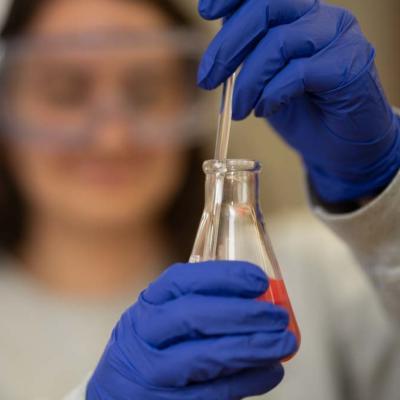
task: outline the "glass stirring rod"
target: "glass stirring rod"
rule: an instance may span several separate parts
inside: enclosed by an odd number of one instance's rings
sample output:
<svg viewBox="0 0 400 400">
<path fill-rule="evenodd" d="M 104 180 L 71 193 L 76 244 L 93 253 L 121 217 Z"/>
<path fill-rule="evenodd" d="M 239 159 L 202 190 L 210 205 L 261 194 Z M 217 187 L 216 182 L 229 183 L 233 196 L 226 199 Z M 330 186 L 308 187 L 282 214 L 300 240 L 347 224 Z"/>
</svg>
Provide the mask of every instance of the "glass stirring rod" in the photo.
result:
<svg viewBox="0 0 400 400">
<path fill-rule="evenodd" d="M 228 148 L 229 144 L 230 134 L 232 119 L 232 107 L 233 93 L 236 77 L 236 73 L 233 73 L 227 80 L 224 84 L 221 106 L 219 118 L 216 143 L 215 152 L 215 160 L 223 161 L 227 159 Z"/>
<path fill-rule="evenodd" d="M 215 152 L 215 160 L 219 161 L 222 167 L 227 159 L 232 119 L 232 107 L 233 93 L 236 76 L 236 72 L 231 76 L 230 76 L 224 84 L 217 133 Z M 213 205 L 213 218 L 211 231 L 206 246 L 210 255 L 215 255 L 219 251 L 215 247 L 218 241 L 217 240 L 220 226 L 221 208 L 224 189 L 224 177 L 226 166 L 225 166 L 216 177 Z"/>
</svg>

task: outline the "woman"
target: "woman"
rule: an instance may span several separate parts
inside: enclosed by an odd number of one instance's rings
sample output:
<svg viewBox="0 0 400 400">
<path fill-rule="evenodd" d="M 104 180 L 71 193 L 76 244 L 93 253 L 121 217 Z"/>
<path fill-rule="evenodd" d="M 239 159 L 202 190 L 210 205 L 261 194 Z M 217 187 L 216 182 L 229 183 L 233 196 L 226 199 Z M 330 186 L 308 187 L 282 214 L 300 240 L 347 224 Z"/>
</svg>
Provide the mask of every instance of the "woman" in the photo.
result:
<svg viewBox="0 0 400 400">
<path fill-rule="evenodd" d="M 113 96 L 127 65 L 140 66 L 144 56 L 148 67 L 137 69 L 129 77 L 145 72 L 149 84 L 158 76 L 149 66 L 162 66 L 160 73 L 171 63 L 181 73 L 186 63 L 177 63 L 176 48 L 170 44 L 154 48 L 145 42 L 144 50 L 119 54 L 114 42 L 111 51 L 104 37 L 121 38 L 121 32 L 134 32 L 154 39 L 154 32 L 162 32 L 171 27 L 186 21 L 179 8 L 167 7 L 165 1 L 58 0 L 15 3 L 3 35 L 8 39 L 18 35 L 47 37 L 45 64 L 42 57 L 43 41 L 23 60 L 18 45 L 6 61 L 7 82 L 12 95 L 5 103 L 5 127 L 15 129 L 6 132 L 4 144 L 8 179 L 14 186 L 14 194 L 25 206 L 18 230 L 7 238 L 5 250 L 17 260 L 2 271 L 2 328 L 1 389 L 3 398 L 58 398 L 94 369 L 110 330 L 122 310 L 134 302 L 138 292 L 171 260 L 185 260 L 188 256 L 173 255 L 170 232 L 176 227 L 175 240 L 189 238 L 175 217 L 167 232 L 161 218 L 184 182 L 186 158 L 184 146 L 141 146 L 151 132 L 146 121 L 157 122 L 159 115 L 174 115 L 189 95 L 179 85 L 171 87 L 171 75 L 158 86 L 170 88 L 167 104 L 159 100 L 156 114 L 136 113 L 136 107 L 129 108 L 129 113 L 116 114 L 128 104 Z M 88 399 L 123 398 L 164 399 L 234 399 L 268 392 L 282 380 L 283 372 L 280 360 L 297 350 L 297 344 L 287 328 L 287 314 L 277 307 L 254 301 L 267 287 L 267 280 L 260 270 L 245 263 L 219 263 L 174 266 L 156 280 L 121 318 L 94 374 L 78 395 Z M 324 246 L 324 236 L 315 237 L 309 228 L 302 232 L 301 240 L 290 241 L 291 234 L 283 228 L 281 247 L 289 287 L 303 333 L 302 351 L 288 366 L 287 380 L 267 398 L 395 399 L 396 387 L 396 334 L 365 281 L 351 267 L 344 250 Z M 70 111 L 64 125 L 57 125 L 61 113 L 45 113 L 38 100 L 44 96 Z M 223 10 L 202 3 L 202 13 L 208 16 L 236 12 L 237 0 Z M 150 100 L 140 91 L 142 79 L 137 79 L 130 95 L 143 94 L 134 104 L 153 104 L 155 90 Z M 239 10 L 240 15 L 224 28 L 251 35 L 232 23 L 250 16 L 252 9 Z M 208 61 L 225 51 L 230 41 L 226 38 L 210 49 Z M 206 76 L 211 69 L 203 66 L 201 81 L 212 87 L 221 76 Z M 195 204 L 187 200 L 175 209 L 184 212 L 182 204 L 191 205 L 181 222 L 187 222 Z M 317 240 L 322 252 L 318 253 L 310 246 Z M 329 207 L 338 203 L 322 195 Z M 36 125 L 39 114 L 46 123 Z M 20 9 L 30 17 L 21 20 Z M 375 380 L 384 369 L 386 377 Z M 253 8 L 263 2 L 248 2 Z M 13 121 L 11 111 L 21 118 Z M 30 91 L 41 86 L 44 92 Z M 134 124 L 128 117 L 135 112 Z M 131 87 L 125 79 L 122 88 Z M 290 3 L 308 5 L 307 1 Z"/>
<path fill-rule="evenodd" d="M 113 325 L 141 289 L 172 261 L 188 259 L 202 208 L 203 177 L 198 146 L 193 139 L 185 140 L 183 130 L 194 130 L 190 120 L 180 127 L 189 107 L 196 107 L 195 91 L 196 54 L 182 39 L 179 30 L 189 30 L 190 22 L 182 12 L 164 2 L 88 1 L 83 8 L 80 1 L 15 1 L 2 34 L 7 43 L 6 56 L 2 65 L 1 210 L 1 246 L 4 254 L 0 280 L 4 322 L 0 398 L 22 398 L 46 395 L 53 398 L 67 392 L 96 364 Z M 31 317 L 30 340 L 15 337 L 18 331 L 25 337 L 26 327 L 23 315 Z M 26 388 L 14 383 L 18 376 L 25 376 Z M 157 31 L 170 31 L 170 38 L 159 35 Z"/>
</svg>

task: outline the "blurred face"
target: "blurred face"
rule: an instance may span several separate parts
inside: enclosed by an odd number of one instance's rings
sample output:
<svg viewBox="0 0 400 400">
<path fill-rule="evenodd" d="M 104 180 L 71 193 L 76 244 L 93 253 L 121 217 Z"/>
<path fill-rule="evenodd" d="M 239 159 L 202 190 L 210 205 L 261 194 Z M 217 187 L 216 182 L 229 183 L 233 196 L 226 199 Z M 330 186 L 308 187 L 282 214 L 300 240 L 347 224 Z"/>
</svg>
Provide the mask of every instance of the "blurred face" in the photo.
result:
<svg viewBox="0 0 400 400">
<path fill-rule="evenodd" d="M 169 46 L 143 46 L 132 52 L 118 46 L 109 45 L 90 51 L 72 46 L 64 51 L 48 51 L 45 57 L 28 57 L 18 69 L 18 82 L 13 89 L 13 105 L 27 121 L 46 121 L 48 140 L 10 140 L 6 143 L 10 166 L 33 213 L 49 215 L 68 223 L 100 227 L 145 224 L 156 218 L 175 194 L 182 181 L 186 162 L 184 147 L 177 145 L 157 145 L 157 136 L 153 136 L 152 122 L 166 120 L 186 103 L 185 87 L 180 79 L 182 64 Z M 32 37 L 38 36 L 55 37 L 100 32 L 106 35 L 112 32 L 140 32 L 145 34 L 167 29 L 169 25 L 167 17 L 159 10 L 145 2 L 106 0 L 57 0 L 49 2 L 35 17 L 27 33 Z M 153 142 L 153 146 L 145 145 L 141 137 Z M 64 144 L 73 140 L 74 146 Z"/>
</svg>

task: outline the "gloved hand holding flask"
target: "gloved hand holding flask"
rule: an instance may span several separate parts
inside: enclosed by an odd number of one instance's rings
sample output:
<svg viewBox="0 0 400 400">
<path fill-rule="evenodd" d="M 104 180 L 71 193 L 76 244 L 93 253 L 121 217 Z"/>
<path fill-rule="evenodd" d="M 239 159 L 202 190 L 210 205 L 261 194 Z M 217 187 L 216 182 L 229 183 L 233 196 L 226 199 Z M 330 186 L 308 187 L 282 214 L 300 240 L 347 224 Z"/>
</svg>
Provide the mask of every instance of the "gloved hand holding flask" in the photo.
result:
<svg viewBox="0 0 400 400">
<path fill-rule="evenodd" d="M 180 264 L 171 267 L 143 292 L 135 305 L 126 311 L 117 325 L 96 370 L 88 385 L 87 400 L 129 400 L 133 399 L 150 400 L 236 400 L 268 392 L 281 382 L 284 373 L 280 360 L 294 353 L 297 349 L 296 337 L 288 330 L 289 316 L 285 310 L 270 303 L 256 300 L 268 289 L 268 280 L 261 269 L 249 263 L 217 261 L 193 264 Z"/>
</svg>

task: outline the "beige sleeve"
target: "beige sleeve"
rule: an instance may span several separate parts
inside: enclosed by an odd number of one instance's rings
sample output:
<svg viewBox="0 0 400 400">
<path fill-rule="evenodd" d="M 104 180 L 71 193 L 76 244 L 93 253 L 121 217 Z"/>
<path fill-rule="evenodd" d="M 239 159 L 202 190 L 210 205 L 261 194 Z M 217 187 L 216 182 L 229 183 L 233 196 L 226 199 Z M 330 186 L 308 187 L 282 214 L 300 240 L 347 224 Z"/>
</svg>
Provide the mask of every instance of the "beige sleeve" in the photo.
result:
<svg viewBox="0 0 400 400">
<path fill-rule="evenodd" d="M 84 382 L 82 385 L 73 390 L 73 391 L 63 398 L 63 400 L 86 400 L 86 392 L 87 382 Z"/>
<path fill-rule="evenodd" d="M 354 212 L 346 214 L 331 214 L 322 207 L 314 202 L 312 206 L 316 215 L 323 221 L 340 237 L 347 243 L 362 266 L 373 281 L 388 311 L 400 322 L 400 172 L 389 187 L 378 197 L 364 207 Z"/>
</svg>

